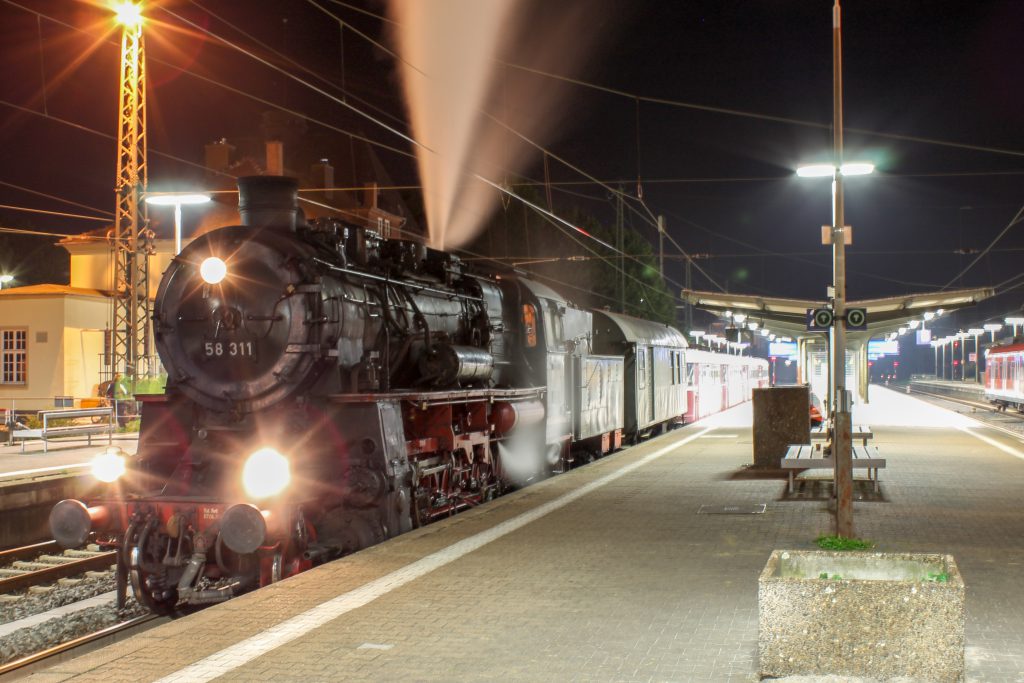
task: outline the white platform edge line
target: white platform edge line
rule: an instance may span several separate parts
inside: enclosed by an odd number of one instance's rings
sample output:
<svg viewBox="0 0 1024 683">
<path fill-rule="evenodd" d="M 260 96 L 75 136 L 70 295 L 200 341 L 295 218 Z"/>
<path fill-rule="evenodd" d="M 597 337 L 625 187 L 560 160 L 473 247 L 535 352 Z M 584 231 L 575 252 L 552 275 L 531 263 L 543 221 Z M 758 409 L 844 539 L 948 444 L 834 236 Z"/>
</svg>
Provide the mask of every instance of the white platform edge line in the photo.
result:
<svg viewBox="0 0 1024 683">
<path fill-rule="evenodd" d="M 91 463 L 74 464 L 39 468 L 26 470 L 22 470 L 0 473 L 0 479 L 5 479 L 23 475 L 38 474 L 49 472 L 53 472 L 91 467 Z"/>
<path fill-rule="evenodd" d="M 960 426 L 958 429 L 1008 454 L 1018 458 L 1024 461 L 1024 452 L 1020 451 L 974 431 L 977 428 Z M 990 426 L 979 422 L 980 427 L 986 428 Z"/>
<path fill-rule="evenodd" d="M 378 598 L 540 518 L 619 478 L 712 431 L 716 427 L 709 427 L 678 442 L 666 446 L 638 460 L 554 500 L 465 539 L 322 604 L 159 679 L 155 683 L 169 683 L 182 680 L 202 683 L 226 674 L 344 614 L 367 604 Z"/>
</svg>

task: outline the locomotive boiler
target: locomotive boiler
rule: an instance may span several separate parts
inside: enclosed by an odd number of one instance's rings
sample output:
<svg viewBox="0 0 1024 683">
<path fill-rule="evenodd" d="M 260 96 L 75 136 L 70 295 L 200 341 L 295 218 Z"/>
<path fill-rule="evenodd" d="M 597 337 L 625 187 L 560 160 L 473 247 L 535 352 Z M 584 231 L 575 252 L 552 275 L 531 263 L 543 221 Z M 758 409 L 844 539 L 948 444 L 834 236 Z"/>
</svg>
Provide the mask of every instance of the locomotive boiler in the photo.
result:
<svg viewBox="0 0 1024 683">
<path fill-rule="evenodd" d="M 330 218 L 306 222 L 297 204 L 297 183 L 287 178 L 260 176 L 239 180 L 241 225 L 217 229 L 193 240 L 163 274 L 152 313 L 156 345 L 168 377 L 165 395 L 142 397 L 142 427 L 137 454 L 106 453 L 111 484 L 93 499 L 61 501 L 51 513 L 51 529 L 60 543 L 75 547 L 94 532 L 101 544 L 118 548 L 119 598 L 123 601 L 129 581 L 136 597 L 153 611 L 172 612 L 218 601 L 304 570 L 317 562 L 349 553 L 495 496 L 509 483 L 493 445 L 515 436 L 522 452 L 545 453 L 545 363 L 538 335 L 539 301 L 517 279 L 473 274 L 457 258 L 413 242 L 381 239 L 371 231 Z M 517 477 L 527 479 L 549 468 L 545 457 L 517 463 Z"/>
</svg>

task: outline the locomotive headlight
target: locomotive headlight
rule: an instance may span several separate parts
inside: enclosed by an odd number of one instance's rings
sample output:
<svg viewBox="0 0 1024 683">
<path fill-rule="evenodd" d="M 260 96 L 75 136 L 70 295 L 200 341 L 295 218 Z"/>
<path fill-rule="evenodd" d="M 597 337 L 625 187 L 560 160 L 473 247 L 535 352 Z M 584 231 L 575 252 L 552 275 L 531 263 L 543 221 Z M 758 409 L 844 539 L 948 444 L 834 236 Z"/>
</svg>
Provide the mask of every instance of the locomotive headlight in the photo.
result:
<svg viewBox="0 0 1024 683">
<path fill-rule="evenodd" d="M 111 447 L 106 450 L 98 454 L 93 458 L 92 465 L 92 473 L 95 478 L 103 482 L 112 483 L 121 477 L 126 472 L 126 454 L 122 449 L 115 447 Z"/>
<path fill-rule="evenodd" d="M 242 478 L 244 487 L 247 494 L 254 499 L 260 499 L 270 497 L 278 494 L 286 488 L 290 481 L 290 467 L 287 458 L 273 448 L 263 448 L 253 453 L 247 460 L 243 468 Z"/>
<path fill-rule="evenodd" d="M 203 280 L 209 284 L 218 284 L 227 276 L 227 265 L 220 257 L 211 256 L 202 261 L 200 268 L 200 274 Z"/>
</svg>

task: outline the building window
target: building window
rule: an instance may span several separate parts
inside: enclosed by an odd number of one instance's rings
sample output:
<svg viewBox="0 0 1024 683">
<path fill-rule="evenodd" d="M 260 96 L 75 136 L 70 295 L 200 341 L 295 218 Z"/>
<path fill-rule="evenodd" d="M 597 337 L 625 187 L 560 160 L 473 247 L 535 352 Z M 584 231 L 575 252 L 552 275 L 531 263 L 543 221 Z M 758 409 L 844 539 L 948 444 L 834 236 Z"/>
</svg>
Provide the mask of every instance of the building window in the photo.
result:
<svg viewBox="0 0 1024 683">
<path fill-rule="evenodd" d="M 7 329 L 0 331 L 0 384 L 27 384 L 27 329 Z"/>
</svg>

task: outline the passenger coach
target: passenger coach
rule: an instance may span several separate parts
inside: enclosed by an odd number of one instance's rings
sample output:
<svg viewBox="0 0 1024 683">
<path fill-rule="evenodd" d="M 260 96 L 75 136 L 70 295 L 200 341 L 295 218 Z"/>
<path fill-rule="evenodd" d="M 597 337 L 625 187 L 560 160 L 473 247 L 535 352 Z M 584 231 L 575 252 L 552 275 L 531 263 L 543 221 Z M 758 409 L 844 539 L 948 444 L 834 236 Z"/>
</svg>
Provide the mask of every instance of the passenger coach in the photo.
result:
<svg viewBox="0 0 1024 683">
<path fill-rule="evenodd" d="M 1024 344 L 1018 343 L 989 349 L 986 361 L 985 384 L 985 393 L 986 399 L 1004 409 L 1011 406 L 1024 412 Z"/>
</svg>

